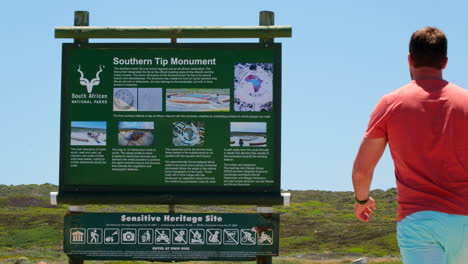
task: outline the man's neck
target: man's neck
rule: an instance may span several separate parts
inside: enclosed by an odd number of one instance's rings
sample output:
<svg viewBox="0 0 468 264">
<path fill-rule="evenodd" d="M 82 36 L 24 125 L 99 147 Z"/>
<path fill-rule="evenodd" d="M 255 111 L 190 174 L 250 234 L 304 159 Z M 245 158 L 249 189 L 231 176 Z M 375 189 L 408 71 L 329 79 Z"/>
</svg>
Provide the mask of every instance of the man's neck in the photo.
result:
<svg viewBox="0 0 468 264">
<path fill-rule="evenodd" d="M 417 68 L 411 67 L 411 72 L 412 80 L 418 81 L 419 80 L 443 80 L 443 77 L 442 70 L 430 67 L 421 67 Z"/>
</svg>

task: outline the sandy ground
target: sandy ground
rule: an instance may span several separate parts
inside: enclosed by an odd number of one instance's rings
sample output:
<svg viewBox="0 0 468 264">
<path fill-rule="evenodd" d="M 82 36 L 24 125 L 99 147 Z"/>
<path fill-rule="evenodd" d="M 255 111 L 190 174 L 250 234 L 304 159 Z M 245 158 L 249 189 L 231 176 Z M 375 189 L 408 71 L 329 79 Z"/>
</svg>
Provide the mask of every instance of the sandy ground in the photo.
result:
<svg viewBox="0 0 468 264">
<path fill-rule="evenodd" d="M 242 138 L 244 139 L 244 143 L 243 146 L 246 147 L 265 147 L 267 146 L 266 141 L 268 140 L 264 137 L 259 136 L 252 140 L 247 140 L 251 138 L 249 137 L 244 137 L 234 136 L 230 137 L 230 139 L 231 142 L 235 141 L 229 145 L 231 146 L 240 146 L 239 143 L 239 139 Z M 255 145 L 259 143 L 266 143 L 261 145 Z M 253 143 L 254 145 L 251 145 L 249 144 Z"/>
<path fill-rule="evenodd" d="M 75 146 L 80 145 L 85 145 L 100 146 L 98 145 L 105 146 L 106 144 L 106 133 L 99 133 L 99 137 L 98 135 L 97 137 L 89 136 L 87 132 L 72 132 L 71 135 L 71 145 Z M 91 132 L 94 133 L 96 132 Z"/>
</svg>

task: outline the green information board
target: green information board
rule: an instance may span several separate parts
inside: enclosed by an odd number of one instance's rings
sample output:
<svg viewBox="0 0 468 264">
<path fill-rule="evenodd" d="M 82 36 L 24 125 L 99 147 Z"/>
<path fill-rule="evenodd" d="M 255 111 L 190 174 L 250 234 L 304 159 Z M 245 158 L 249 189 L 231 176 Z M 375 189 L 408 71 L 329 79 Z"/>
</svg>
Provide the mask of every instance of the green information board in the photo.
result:
<svg viewBox="0 0 468 264">
<path fill-rule="evenodd" d="M 258 214 L 162 214 L 110 213 L 74 213 L 65 216 L 64 229 L 64 252 L 70 257 L 76 259 L 115 260 L 179 261 L 184 260 L 252 260 L 257 256 L 277 256 L 279 251 L 279 214 L 272 214 L 270 218 Z"/>
<path fill-rule="evenodd" d="M 223 44 L 102 44 L 63 44 L 60 175 L 59 200 L 69 194 L 68 202 L 87 196 L 82 194 L 122 193 L 132 197 L 138 194 L 158 194 L 197 193 L 216 194 L 227 193 L 272 195 L 278 200 L 280 190 L 281 72 L 281 45 L 277 43 L 267 45 L 247 43 Z M 124 196 L 113 196 L 112 201 L 127 200 Z M 95 203 L 103 202 L 96 198 Z"/>
</svg>

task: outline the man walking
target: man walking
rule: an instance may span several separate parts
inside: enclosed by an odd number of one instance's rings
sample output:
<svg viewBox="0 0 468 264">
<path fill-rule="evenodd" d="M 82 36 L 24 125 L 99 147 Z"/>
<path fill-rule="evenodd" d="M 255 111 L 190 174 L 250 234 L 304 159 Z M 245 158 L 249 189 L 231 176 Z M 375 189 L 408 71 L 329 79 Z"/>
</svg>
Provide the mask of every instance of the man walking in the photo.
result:
<svg viewBox="0 0 468 264">
<path fill-rule="evenodd" d="M 394 163 L 398 194 L 397 238 L 404 263 L 409 264 L 449 263 L 468 264 L 468 91 L 444 80 L 441 73 L 447 64 L 447 40 L 443 32 L 436 28 L 428 27 L 417 31 L 412 34 L 409 47 L 408 61 L 412 82 L 382 97 L 371 115 L 367 130 L 354 162 L 352 178 L 355 192 L 355 216 L 366 223 L 376 208 L 376 203 L 369 193 L 374 170 L 388 142 Z"/>
</svg>

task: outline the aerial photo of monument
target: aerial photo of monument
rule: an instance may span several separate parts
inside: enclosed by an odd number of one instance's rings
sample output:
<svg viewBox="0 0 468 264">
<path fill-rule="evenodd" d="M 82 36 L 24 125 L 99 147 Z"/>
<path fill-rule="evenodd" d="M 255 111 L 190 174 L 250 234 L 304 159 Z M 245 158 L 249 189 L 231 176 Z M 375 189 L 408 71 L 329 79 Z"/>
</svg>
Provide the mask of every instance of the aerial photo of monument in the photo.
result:
<svg viewBox="0 0 468 264">
<path fill-rule="evenodd" d="M 269 63 L 239 63 L 234 66 L 234 111 L 252 111 L 256 112 L 263 111 L 272 111 L 273 99 L 273 64 Z"/>
<path fill-rule="evenodd" d="M 205 137 L 205 126 L 204 122 L 174 122 L 173 125 L 173 142 L 174 146 L 203 146 Z"/>
</svg>

